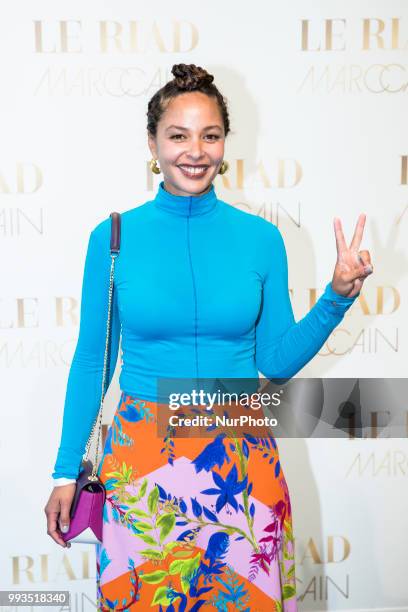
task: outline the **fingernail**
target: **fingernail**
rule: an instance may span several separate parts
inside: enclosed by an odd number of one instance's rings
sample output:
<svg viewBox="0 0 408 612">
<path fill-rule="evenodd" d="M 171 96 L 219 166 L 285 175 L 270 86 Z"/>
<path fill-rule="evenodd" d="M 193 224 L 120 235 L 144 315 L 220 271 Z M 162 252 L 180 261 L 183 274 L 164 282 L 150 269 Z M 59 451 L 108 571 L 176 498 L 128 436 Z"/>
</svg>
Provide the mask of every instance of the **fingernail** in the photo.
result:
<svg viewBox="0 0 408 612">
<path fill-rule="evenodd" d="M 69 526 L 70 525 L 62 525 L 61 530 L 64 533 L 68 532 Z"/>
<path fill-rule="evenodd" d="M 367 273 L 372 273 L 373 271 L 373 269 L 371 265 L 369 264 L 365 266 L 364 267 L 364 272 Z"/>
</svg>

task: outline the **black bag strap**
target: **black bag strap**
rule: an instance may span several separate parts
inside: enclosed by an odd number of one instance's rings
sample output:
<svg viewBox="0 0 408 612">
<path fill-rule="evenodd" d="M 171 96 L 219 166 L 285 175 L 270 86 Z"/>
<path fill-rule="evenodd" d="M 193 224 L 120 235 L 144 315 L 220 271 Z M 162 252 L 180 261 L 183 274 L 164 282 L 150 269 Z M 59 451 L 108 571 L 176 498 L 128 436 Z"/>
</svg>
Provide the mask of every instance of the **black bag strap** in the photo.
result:
<svg viewBox="0 0 408 612">
<path fill-rule="evenodd" d="M 114 252 L 118 254 L 120 250 L 121 230 L 121 217 L 120 213 L 116 212 L 110 212 L 111 224 L 111 236 L 110 245 L 111 253 Z"/>
</svg>

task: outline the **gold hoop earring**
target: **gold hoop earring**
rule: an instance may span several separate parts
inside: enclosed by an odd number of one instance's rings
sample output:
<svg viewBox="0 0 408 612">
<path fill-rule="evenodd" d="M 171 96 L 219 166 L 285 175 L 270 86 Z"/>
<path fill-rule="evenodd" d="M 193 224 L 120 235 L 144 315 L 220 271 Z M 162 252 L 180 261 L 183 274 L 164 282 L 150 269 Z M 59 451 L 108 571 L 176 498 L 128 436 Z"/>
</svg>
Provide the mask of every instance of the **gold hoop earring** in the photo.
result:
<svg viewBox="0 0 408 612">
<path fill-rule="evenodd" d="M 229 166 L 228 162 L 225 160 L 223 160 L 218 173 L 222 175 L 228 170 Z"/>
<path fill-rule="evenodd" d="M 158 161 L 153 158 L 152 158 L 149 163 L 150 168 L 153 173 L 158 174 L 161 172 L 161 169 L 158 167 L 157 162 Z"/>
</svg>

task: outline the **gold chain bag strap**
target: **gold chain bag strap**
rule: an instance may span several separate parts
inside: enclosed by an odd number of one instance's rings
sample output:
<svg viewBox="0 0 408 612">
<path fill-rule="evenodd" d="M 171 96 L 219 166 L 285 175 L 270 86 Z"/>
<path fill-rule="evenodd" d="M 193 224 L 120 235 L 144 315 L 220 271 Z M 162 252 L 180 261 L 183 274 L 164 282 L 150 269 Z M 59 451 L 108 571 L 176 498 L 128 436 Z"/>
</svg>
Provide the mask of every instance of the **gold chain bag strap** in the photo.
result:
<svg viewBox="0 0 408 612">
<path fill-rule="evenodd" d="M 106 490 L 98 475 L 98 458 L 102 426 L 103 403 L 106 392 L 106 386 L 109 364 L 114 283 L 114 267 L 116 258 L 119 254 L 120 249 L 121 221 L 120 213 L 113 211 L 110 215 L 111 221 L 111 235 L 110 246 L 111 262 L 109 284 L 108 311 L 106 329 L 105 349 L 99 410 L 87 442 L 84 456 L 76 482 L 76 489 L 70 511 L 70 523 L 68 532 L 59 534 L 65 541 L 96 544 L 102 541 L 103 509 L 106 497 Z M 97 430 L 95 457 L 93 463 L 89 458 L 89 452 L 94 435 Z"/>
<path fill-rule="evenodd" d="M 114 270 L 115 260 L 119 253 L 120 247 L 120 214 L 116 212 L 112 212 L 110 216 L 111 218 L 111 241 L 110 245 L 111 257 L 111 261 L 109 285 L 108 309 L 103 370 L 101 389 L 101 395 L 99 411 L 87 442 L 84 462 L 88 459 L 89 452 L 93 436 L 96 429 L 98 430 L 95 457 L 91 474 L 88 476 L 89 480 L 97 480 L 98 455 L 100 444 L 102 425 L 102 421 L 103 403 L 106 392 L 106 381 L 108 370 L 109 348 L 110 344 L 111 330 L 112 306 L 113 300 L 114 278 Z"/>
</svg>

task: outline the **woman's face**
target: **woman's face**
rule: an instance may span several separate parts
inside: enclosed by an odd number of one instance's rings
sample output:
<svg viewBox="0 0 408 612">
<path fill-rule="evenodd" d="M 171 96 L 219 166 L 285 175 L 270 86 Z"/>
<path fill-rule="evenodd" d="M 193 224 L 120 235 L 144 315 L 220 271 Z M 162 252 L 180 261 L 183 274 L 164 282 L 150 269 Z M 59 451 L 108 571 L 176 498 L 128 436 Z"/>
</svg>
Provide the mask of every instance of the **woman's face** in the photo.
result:
<svg viewBox="0 0 408 612">
<path fill-rule="evenodd" d="M 148 134 L 148 144 L 153 157 L 158 160 L 158 164 L 163 174 L 164 185 L 166 190 L 176 195 L 199 195 L 209 190 L 223 160 L 225 135 L 222 117 L 216 99 L 200 92 L 186 92 L 171 99 L 158 124 L 156 138 Z"/>
</svg>

